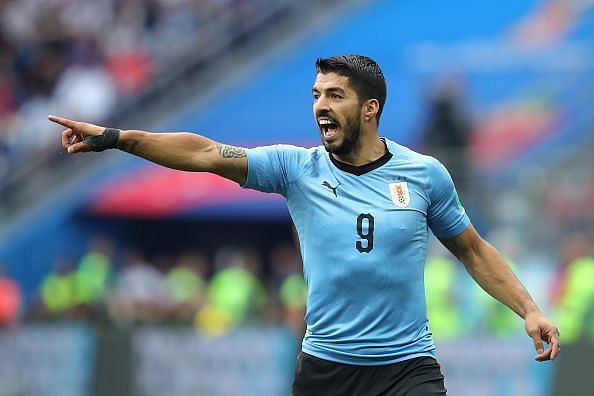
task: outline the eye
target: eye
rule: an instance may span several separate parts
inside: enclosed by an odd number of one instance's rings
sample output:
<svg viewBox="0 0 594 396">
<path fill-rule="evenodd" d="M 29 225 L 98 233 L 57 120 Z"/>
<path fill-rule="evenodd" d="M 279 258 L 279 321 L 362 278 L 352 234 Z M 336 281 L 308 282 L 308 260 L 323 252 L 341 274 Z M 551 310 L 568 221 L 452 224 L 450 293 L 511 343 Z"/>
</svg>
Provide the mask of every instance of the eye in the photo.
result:
<svg viewBox="0 0 594 396">
<path fill-rule="evenodd" d="M 318 93 L 314 93 L 313 96 L 314 101 L 318 100 L 320 96 L 320 94 Z"/>
<path fill-rule="evenodd" d="M 343 99 L 341 98 L 343 97 L 338 94 L 331 94 L 331 98 L 336 100 L 341 99 Z"/>
</svg>

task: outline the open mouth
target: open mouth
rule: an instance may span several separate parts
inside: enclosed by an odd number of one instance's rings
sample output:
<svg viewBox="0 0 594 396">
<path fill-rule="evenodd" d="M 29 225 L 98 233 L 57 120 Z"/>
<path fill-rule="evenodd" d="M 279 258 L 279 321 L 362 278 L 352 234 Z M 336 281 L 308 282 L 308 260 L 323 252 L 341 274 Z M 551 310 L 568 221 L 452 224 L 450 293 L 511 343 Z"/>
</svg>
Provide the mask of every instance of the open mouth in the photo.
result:
<svg viewBox="0 0 594 396">
<path fill-rule="evenodd" d="M 338 130 L 338 123 L 331 119 L 326 118 L 322 118 L 318 120 L 318 123 L 323 134 L 324 138 L 331 138 L 335 136 Z"/>
</svg>

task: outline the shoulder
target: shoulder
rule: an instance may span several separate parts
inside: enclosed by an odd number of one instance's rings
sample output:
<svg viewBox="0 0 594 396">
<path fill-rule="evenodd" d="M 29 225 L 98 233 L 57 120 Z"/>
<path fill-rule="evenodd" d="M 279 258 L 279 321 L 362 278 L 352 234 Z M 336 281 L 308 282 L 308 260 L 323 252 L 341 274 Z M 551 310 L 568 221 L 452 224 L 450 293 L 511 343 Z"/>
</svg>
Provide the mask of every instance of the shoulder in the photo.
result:
<svg viewBox="0 0 594 396">
<path fill-rule="evenodd" d="M 311 156 L 319 153 L 321 147 L 317 146 L 318 147 L 312 147 L 308 148 L 306 147 L 289 144 L 277 144 L 276 147 L 280 150 L 296 153 L 297 154 L 305 157 L 307 156 Z"/>
<path fill-rule="evenodd" d="M 253 156 L 260 156 L 264 155 L 267 156 L 271 159 L 277 158 L 283 160 L 295 160 L 308 157 L 311 150 L 303 147 L 287 144 L 275 144 L 273 145 L 266 145 L 253 147 L 246 150 L 248 157 Z"/>
<path fill-rule="evenodd" d="M 255 147 L 247 150 L 248 159 L 253 168 L 261 166 L 267 169 L 276 169 L 283 172 L 287 177 L 289 181 L 293 181 L 300 175 L 310 169 L 319 169 L 322 157 L 322 152 L 319 147 L 307 148 L 299 146 L 287 144 L 277 144 L 275 145 Z"/>
<path fill-rule="evenodd" d="M 303 147 L 289 144 L 275 144 L 271 145 L 264 145 L 254 147 L 247 150 L 254 151 L 272 151 L 276 152 L 280 154 L 286 154 L 302 156 L 306 156 L 310 155 L 313 151 L 317 151 L 319 147 L 307 148 Z"/>
<path fill-rule="evenodd" d="M 407 162 L 426 169 L 427 170 L 435 170 L 435 169 L 444 166 L 434 157 L 420 153 L 408 147 L 399 144 L 384 137 L 388 148 L 393 155 L 394 160 L 399 161 Z"/>
<path fill-rule="evenodd" d="M 280 157 L 284 157 L 285 161 L 291 162 L 296 164 L 303 165 L 314 162 L 318 161 L 321 157 L 320 147 L 316 147 L 308 148 L 305 147 L 287 144 L 279 144 L 274 146 Z"/>
<path fill-rule="evenodd" d="M 440 191 L 451 184 L 451 178 L 448 172 L 442 163 L 434 157 L 420 153 L 407 147 L 403 146 L 391 141 L 386 140 L 389 149 L 393 154 L 393 160 L 403 168 L 407 170 L 407 174 L 416 178 L 426 193 L 430 196 L 437 191 Z"/>
</svg>

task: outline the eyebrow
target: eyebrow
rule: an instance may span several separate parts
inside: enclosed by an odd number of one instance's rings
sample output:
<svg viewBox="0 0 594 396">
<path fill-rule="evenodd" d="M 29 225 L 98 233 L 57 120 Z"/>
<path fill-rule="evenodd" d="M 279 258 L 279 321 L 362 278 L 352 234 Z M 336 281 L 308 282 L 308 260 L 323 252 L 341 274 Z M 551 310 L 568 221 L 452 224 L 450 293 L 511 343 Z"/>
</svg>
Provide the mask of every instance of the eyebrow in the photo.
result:
<svg viewBox="0 0 594 396">
<path fill-rule="evenodd" d="M 332 92 L 336 92 L 341 94 L 345 94 L 345 92 L 342 88 L 338 87 L 329 87 L 331 88 L 327 88 L 326 91 L 332 93 Z M 320 92 L 320 90 L 315 87 L 313 87 L 312 90 L 312 92 Z"/>
</svg>

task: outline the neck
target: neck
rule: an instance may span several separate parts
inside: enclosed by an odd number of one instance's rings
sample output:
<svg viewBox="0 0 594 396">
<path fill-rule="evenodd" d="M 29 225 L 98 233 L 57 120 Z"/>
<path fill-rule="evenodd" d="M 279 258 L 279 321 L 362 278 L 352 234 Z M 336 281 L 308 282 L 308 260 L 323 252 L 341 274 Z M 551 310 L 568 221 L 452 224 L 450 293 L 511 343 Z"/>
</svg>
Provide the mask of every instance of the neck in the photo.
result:
<svg viewBox="0 0 594 396">
<path fill-rule="evenodd" d="M 386 152 L 386 147 L 383 141 L 379 137 L 377 130 L 375 130 L 375 133 L 361 133 L 358 144 L 357 144 L 350 153 L 341 155 L 331 154 L 335 159 L 341 162 L 355 166 L 359 166 L 371 163 L 383 156 Z"/>
</svg>

